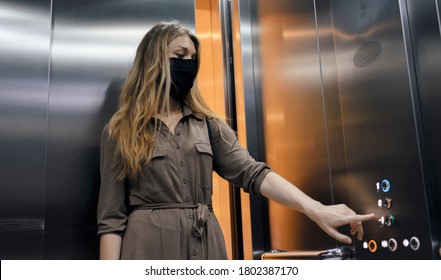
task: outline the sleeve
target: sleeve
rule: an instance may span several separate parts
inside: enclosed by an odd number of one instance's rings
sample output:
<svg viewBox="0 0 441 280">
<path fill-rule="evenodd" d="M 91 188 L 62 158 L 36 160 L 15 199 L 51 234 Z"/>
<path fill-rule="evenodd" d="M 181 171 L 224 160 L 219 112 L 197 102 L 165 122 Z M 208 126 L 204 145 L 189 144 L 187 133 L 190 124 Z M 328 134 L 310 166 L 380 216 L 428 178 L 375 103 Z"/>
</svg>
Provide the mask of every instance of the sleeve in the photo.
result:
<svg viewBox="0 0 441 280">
<path fill-rule="evenodd" d="M 268 165 L 263 162 L 258 162 L 250 156 L 249 152 L 240 145 L 234 132 L 226 123 L 219 121 L 209 120 L 208 123 L 211 134 L 211 144 L 213 152 L 213 162 L 214 170 L 223 178 L 235 185 L 242 187 L 245 192 L 260 195 L 260 186 L 265 176 L 271 171 Z"/>
<path fill-rule="evenodd" d="M 116 181 L 116 168 L 113 160 L 116 151 L 114 142 L 108 136 L 107 125 L 103 130 L 101 141 L 100 154 L 100 176 L 101 180 L 97 212 L 98 235 L 109 233 L 117 234 L 123 236 L 126 226 L 128 213 L 128 209 L 126 201 L 126 191 L 124 181 Z"/>
</svg>

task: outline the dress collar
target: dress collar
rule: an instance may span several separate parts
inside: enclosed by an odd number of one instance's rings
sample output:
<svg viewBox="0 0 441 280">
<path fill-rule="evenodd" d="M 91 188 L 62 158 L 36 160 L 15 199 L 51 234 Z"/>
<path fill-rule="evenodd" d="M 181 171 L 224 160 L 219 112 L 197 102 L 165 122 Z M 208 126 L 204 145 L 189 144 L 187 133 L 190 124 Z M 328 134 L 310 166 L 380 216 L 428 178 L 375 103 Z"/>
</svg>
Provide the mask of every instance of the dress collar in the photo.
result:
<svg viewBox="0 0 441 280">
<path fill-rule="evenodd" d="M 190 116 L 191 116 L 199 120 L 203 120 L 204 118 L 204 116 L 200 114 L 194 113 L 187 105 L 183 104 L 182 107 L 183 105 L 183 117 Z"/>
</svg>

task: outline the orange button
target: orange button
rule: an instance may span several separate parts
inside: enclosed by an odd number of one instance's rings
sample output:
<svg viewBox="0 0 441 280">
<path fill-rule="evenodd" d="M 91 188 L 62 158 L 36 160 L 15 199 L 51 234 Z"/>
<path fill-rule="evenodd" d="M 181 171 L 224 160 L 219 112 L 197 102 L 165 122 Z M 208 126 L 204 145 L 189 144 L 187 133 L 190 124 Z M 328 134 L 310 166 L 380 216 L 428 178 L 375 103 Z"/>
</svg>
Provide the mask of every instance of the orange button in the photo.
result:
<svg viewBox="0 0 441 280">
<path fill-rule="evenodd" d="M 376 252 L 377 248 L 377 244 L 374 240 L 370 240 L 368 244 L 368 246 L 369 250 L 373 253 Z"/>
</svg>

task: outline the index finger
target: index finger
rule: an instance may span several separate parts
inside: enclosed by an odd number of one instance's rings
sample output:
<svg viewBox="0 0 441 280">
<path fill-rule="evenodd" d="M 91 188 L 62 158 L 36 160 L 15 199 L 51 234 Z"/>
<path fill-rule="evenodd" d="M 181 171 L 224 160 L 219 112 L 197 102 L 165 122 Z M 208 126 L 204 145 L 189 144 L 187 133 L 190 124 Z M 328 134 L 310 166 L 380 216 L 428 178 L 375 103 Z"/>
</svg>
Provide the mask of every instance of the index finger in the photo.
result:
<svg viewBox="0 0 441 280">
<path fill-rule="evenodd" d="M 361 222 L 370 220 L 374 218 L 374 214 L 372 213 L 368 214 L 359 214 L 351 216 L 349 216 L 346 218 L 346 222 L 348 223 Z"/>
</svg>

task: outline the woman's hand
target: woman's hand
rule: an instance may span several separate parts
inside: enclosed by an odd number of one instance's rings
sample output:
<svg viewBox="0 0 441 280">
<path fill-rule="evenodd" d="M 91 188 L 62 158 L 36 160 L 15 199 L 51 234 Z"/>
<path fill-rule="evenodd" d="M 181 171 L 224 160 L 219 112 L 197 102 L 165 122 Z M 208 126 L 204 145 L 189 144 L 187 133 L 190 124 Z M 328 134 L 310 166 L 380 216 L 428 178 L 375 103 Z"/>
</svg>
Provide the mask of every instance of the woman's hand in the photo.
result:
<svg viewBox="0 0 441 280">
<path fill-rule="evenodd" d="M 304 213 L 310 218 L 310 219 L 317 223 L 318 226 L 329 235 L 340 242 L 348 244 L 353 243 L 350 237 L 339 232 L 337 228 L 349 224 L 350 226 L 350 233 L 356 236 L 358 240 L 362 240 L 364 232 L 362 222 L 373 219 L 374 214 L 363 214 L 365 215 L 356 214 L 354 211 L 344 204 L 332 205 L 326 206 L 318 202 L 314 207 Z"/>
<path fill-rule="evenodd" d="M 357 214 L 347 206 L 343 204 L 326 206 L 308 196 L 295 186 L 279 175 L 273 172 L 269 172 L 263 180 L 260 190 L 262 195 L 276 202 L 301 212 L 308 216 L 312 220 L 326 233 L 340 242 L 350 244 L 352 241 L 350 237 L 338 232 L 338 228 L 344 225 L 349 224 L 351 228 L 350 233 L 355 236 L 356 233 L 358 239 L 361 240 L 364 232 L 361 222 L 369 220 L 374 218 L 374 214 L 369 214 L 361 215 Z"/>
</svg>

